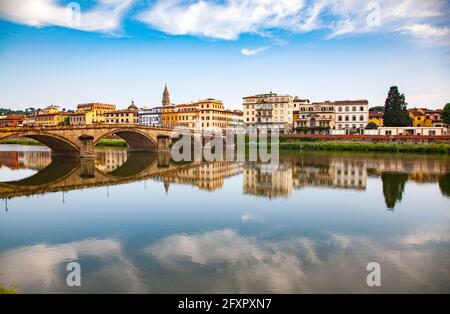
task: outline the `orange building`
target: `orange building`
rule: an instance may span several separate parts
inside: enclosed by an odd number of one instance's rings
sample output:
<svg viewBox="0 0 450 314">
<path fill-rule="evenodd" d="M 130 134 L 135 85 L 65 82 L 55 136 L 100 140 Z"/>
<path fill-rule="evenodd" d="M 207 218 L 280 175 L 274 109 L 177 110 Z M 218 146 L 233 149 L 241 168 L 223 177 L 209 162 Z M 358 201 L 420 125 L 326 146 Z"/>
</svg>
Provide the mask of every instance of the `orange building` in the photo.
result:
<svg viewBox="0 0 450 314">
<path fill-rule="evenodd" d="M 23 125 L 26 118 L 23 116 L 13 114 L 4 117 L 0 117 L 0 127 L 8 127 L 21 126 Z"/>
<path fill-rule="evenodd" d="M 212 129 L 217 128 L 223 128 L 236 127 L 243 123 L 243 115 L 241 111 L 234 110 L 234 111 L 225 109 L 222 101 L 210 98 L 187 104 L 179 104 L 177 105 L 171 104 L 167 87 L 165 87 L 162 103 L 162 127 L 171 128 L 179 127 L 194 128 L 208 128 Z"/>
</svg>

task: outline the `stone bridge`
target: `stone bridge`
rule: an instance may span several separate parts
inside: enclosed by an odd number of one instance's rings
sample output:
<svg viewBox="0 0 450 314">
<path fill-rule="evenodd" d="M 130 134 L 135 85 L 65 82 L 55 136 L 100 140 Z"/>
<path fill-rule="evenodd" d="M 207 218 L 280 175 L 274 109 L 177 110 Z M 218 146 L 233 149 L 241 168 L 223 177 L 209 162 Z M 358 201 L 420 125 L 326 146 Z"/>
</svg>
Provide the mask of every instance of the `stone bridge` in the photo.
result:
<svg viewBox="0 0 450 314">
<path fill-rule="evenodd" d="M 70 158 L 54 156 L 50 164 L 39 172 L 30 177 L 15 181 L 5 182 L 0 182 L 0 198 L 4 199 L 41 194 L 113 185 L 124 184 L 136 181 L 157 178 L 168 175 L 176 176 L 178 172 L 184 169 L 201 166 L 199 162 L 193 162 L 185 164 L 176 163 L 171 160 L 169 152 L 154 152 L 152 153 L 129 153 L 126 162 L 116 169 L 110 172 L 102 171 L 95 167 L 95 159 L 90 159 Z"/>
<path fill-rule="evenodd" d="M 111 135 L 115 135 L 127 141 L 129 151 L 168 151 L 171 133 L 171 129 L 153 127 L 140 125 L 114 125 L 102 124 L 100 125 L 74 126 L 16 127 L 8 127 L 0 128 L 0 140 L 11 138 L 23 137 L 34 139 L 49 147 L 54 155 L 74 156 L 85 158 L 94 158 L 94 148 L 100 139 L 104 138 Z"/>
</svg>

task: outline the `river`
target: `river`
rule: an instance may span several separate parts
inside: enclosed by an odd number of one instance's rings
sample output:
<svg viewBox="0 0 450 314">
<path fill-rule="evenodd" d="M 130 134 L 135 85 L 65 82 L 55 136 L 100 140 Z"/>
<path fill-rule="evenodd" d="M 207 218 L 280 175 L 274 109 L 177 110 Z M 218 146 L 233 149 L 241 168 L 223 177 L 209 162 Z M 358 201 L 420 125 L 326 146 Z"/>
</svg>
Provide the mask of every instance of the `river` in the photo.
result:
<svg viewBox="0 0 450 314">
<path fill-rule="evenodd" d="M 450 292 L 450 157 L 442 155 L 385 154 L 330 152 L 282 152 L 277 167 L 255 162 L 208 162 L 174 163 L 167 154 L 129 153 L 122 149 L 98 149 L 94 161 L 51 157 L 50 151 L 43 147 L 0 145 L 0 285 L 10 288 L 17 288 L 20 293 L 117 293 L 309 293 Z M 66 284 L 67 264 L 74 261 L 80 264 L 82 286 L 70 287 Z M 381 272 L 381 286 L 369 286 L 366 280 L 369 273 L 366 266 L 372 262 L 379 263 Z"/>
</svg>

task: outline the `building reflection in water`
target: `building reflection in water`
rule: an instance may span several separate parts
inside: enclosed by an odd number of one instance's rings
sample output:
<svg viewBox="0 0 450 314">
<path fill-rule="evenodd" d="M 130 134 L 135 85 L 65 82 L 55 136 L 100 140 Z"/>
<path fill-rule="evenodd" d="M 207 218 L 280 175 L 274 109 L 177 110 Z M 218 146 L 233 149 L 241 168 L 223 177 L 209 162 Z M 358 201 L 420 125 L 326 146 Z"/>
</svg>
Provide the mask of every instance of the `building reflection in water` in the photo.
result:
<svg viewBox="0 0 450 314">
<path fill-rule="evenodd" d="M 171 184 L 186 184 L 196 186 L 203 190 L 214 191 L 223 187 L 225 179 L 243 173 L 243 194 L 270 198 L 291 197 L 294 190 L 312 187 L 366 191 L 368 178 L 375 177 L 381 180 L 383 194 L 387 208 L 392 209 L 401 201 L 406 182 L 410 180 L 419 183 L 438 183 L 443 195 L 449 196 L 449 159 L 437 156 L 402 155 L 402 158 L 393 158 L 389 155 L 332 153 L 320 153 L 282 154 L 278 165 L 274 165 L 256 162 L 204 162 L 176 163 L 171 160 L 169 153 L 130 153 L 122 149 L 102 149 L 97 151 L 95 160 L 71 160 L 51 157 L 49 150 L 0 151 L 0 166 L 10 169 L 32 169 L 40 171 L 31 177 L 12 182 L 4 182 L 0 184 L 0 197 L 5 198 L 93 187 L 127 183 L 138 180 L 153 179 L 163 183 L 167 193 Z"/>
<path fill-rule="evenodd" d="M 163 182 L 167 194 L 171 183 L 182 184 L 187 184 L 196 186 L 203 190 L 213 191 L 222 188 L 226 178 L 236 175 L 242 172 L 243 164 L 239 162 L 232 162 L 219 161 L 215 162 L 194 163 L 189 167 L 183 168 L 177 171 L 161 175 L 158 179 Z"/>
<path fill-rule="evenodd" d="M 290 164 L 281 161 L 278 165 L 256 163 L 250 162 L 246 163 L 244 168 L 243 183 L 243 190 L 245 194 L 264 196 L 271 198 L 282 197 L 290 197 L 293 189 L 293 170 Z"/>
<path fill-rule="evenodd" d="M 95 160 L 95 167 L 101 171 L 108 172 L 114 171 L 119 167 L 126 162 L 127 158 L 127 150 L 123 149 L 103 149 L 96 151 Z"/>
<path fill-rule="evenodd" d="M 49 150 L 34 150 L 32 151 L 0 151 L 0 168 L 5 167 L 12 170 L 23 169 L 41 170 L 50 164 L 51 160 L 51 154 Z"/>
</svg>

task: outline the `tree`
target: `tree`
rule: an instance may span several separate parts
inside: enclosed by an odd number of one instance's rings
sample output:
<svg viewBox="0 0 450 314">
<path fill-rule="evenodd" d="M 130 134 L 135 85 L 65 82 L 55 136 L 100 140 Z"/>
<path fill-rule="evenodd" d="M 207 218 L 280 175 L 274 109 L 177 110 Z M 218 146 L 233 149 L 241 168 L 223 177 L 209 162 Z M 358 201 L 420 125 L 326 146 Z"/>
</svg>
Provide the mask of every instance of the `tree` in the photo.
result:
<svg viewBox="0 0 450 314">
<path fill-rule="evenodd" d="M 370 122 L 366 125 L 366 129 L 370 130 L 377 129 L 378 129 L 378 125 L 374 122 Z"/>
<path fill-rule="evenodd" d="M 443 120 L 446 124 L 450 124 L 450 103 L 447 103 L 444 107 L 442 114 L 442 118 Z"/>
<path fill-rule="evenodd" d="M 382 172 L 381 176 L 383 187 L 383 192 L 385 200 L 386 205 L 389 210 L 393 210 L 396 203 L 402 201 L 402 196 L 406 183 L 408 179 L 408 174 L 391 172 Z"/>
<path fill-rule="evenodd" d="M 70 123 L 70 118 L 67 116 L 65 116 L 63 121 L 58 124 L 61 125 L 69 125 Z"/>
<path fill-rule="evenodd" d="M 440 177 L 439 182 L 439 186 L 442 193 L 444 195 L 448 197 L 450 197 L 450 173 L 448 173 Z"/>
<path fill-rule="evenodd" d="M 411 126 L 411 121 L 408 114 L 407 107 L 404 94 L 400 94 L 398 90 L 397 86 L 392 86 L 389 91 L 385 104 L 385 106 L 383 118 L 384 122 L 384 126 L 391 127 L 398 127 Z"/>
</svg>

